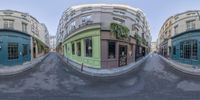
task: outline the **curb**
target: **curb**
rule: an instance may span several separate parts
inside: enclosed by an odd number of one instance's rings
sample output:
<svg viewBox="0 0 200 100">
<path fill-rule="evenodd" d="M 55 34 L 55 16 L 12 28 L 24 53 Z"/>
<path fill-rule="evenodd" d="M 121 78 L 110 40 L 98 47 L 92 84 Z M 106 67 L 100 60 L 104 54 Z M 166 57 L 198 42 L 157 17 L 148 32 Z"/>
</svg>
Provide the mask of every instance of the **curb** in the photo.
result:
<svg viewBox="0 0 200 100">
<path fill-rule="evenodd" d="M 83 74 L 95 77 L 103 77 L 101 78 L 106 77 L 110 77 L 122 75 L 134 70 L 138 68 L 139 66 L 140 65 L 148 58 L 150 54 L 147 55 L 141 59 L 136 62 L 133 63 L 133 65 L 131 65 L 131 67 L 124 70 L 118 71 L 116 71 L 117 68 L 113 68 L 112 70 L 116 70 L 115 71 L 111 73 L 105 73 L 107 72 L 103 73 L 94 73 L 97 72 L 100 70 L 106 70 L 107 71 L 111 69 L 99 69 L 99 70 L 97 69 L 95 70 L 96 69 L 92 69 L 96 71 L 93 71 L 95 72 L 84 70 L 84 68 L 82 72 L 81 70 L 82 69 L 76 66 L 73 65 L 81 65 L 79 64 L 78 64 L 72 61 L 66 61 L 64 60 L 68 58 L 63 57 L 62 55 L 58 54 L 58 56 L 62 59 L 65 64 L 70 66 L 75 70 Z M 124 67 L 128 67 L 130 66 L 126 66 Z M 121 68 L 123 68 L 122 66 Z M 118 69 L 120 69 L 119 67 Z M 75 64 L 72 64 L 73 63 Z"/>
<path fill-rule="evenodd" d="M 41 60 L 34 64 L 29 65 L 28 67 L 18 71 L 14 71 L 9 73 L 0 73 L 0 76 L 9 76 L 18 74 L 29 70 L 33 68 L 37 65 L 39 65 L 43 60 L 44 62 L 44 58 L 45 60 L 49 55 L 49 53 L 45 55 Z"/>
<path fill-rule="evenodd" d="M 169 60 L 160 55 L 159 55 L 162 59 L 170 65 L 175 69 L 184 73 L 192 75 L 200 76 L 200 72 L 191 71 L 189 70 L 183 70 L 185 69 L 181 68 L 182 66 L 181 65 L 177 65 L 172 62 Z"/>
</svg>

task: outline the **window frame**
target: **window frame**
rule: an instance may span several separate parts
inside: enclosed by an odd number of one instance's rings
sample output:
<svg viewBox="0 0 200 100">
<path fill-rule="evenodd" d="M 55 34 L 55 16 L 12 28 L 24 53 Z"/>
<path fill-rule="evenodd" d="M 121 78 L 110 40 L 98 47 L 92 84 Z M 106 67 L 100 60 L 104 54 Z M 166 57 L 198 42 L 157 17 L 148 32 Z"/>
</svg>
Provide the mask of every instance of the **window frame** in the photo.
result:
<svg viewBox="0 0 200 100">
<path fill-rule="evenodd" d="M 27 32 L 27 25 L 29 24 L 22 22 L 22 32 Z"/>
<path fill-rule="evenodd" d="M 19 49 L 18 51 L 19 47 L 19 44 L 14 42 L 9 42 L 8 45 L 7 49 L 8 47 L 8 52 L 7 50 L 8 54 L 8 60 L 14 60 L 19 59 Z"/>
<path fill-rule="evenodd" d="M 72 55 L 75 55 L 75 43 L 74 42 L 70 43 L 72 44 Z"/>
<path fill-rule="evenodd" d="M 93 40 L 92 40 L 92 37 L 88 37 L 84 39 L 84 47 L 85 47 L 85 57 L 93 57 Z M 87 48 L 87 40 L 89 41 L 89 43 Z M 90 50 L 89 50 L 89 47 L 90 47 Z M 91 47 L 90 46 L 91 46 Z"/>
<path fill-rule="evenodd" d="M 77 41 L 79 42 L 76 42 L 76 54 L 77 56 L 81 56 L 81 50 L 82 52 L 81 48 L 82 50 L 81 45 L 81 41 Z"/>
<path fill-rule="evenodd" d="M 108 59 L 115 59 L 116 57 L 116 42 L 114 41 L 108 41 Z M 112 45 L 114 44 L 114 48 L 113 57 L 110 56 L 110 50 L 111 52 L 110 47 L 111 43 Z M 113 43 L 113 44 L 112 44 L 112 43 Z"/>
<path fill-rule="evenodd" d="M 14 29 L 14 20 L 10 19 L 3 19 L 4 22 L 3 27 L 6 29 Z"/>
</svg>

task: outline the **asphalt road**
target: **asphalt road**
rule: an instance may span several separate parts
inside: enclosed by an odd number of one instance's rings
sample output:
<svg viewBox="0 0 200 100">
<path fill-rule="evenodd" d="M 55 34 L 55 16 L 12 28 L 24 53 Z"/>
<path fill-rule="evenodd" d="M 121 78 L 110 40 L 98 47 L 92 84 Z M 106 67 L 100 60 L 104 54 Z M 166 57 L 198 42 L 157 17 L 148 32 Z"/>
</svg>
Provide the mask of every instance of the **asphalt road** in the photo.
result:
<svg viewBox="0 0 200 100">
<path fill-rule="evenodd" d="M 185 74 L 174 69 L 169 65 L 162 60 L 157 54 L 153 54 L 147 58 L 147 60 L 141 65 L 140 69 L 131 72 L 125 75 L 103 79 L 101 79 L 84 75 L 77 72 L 67 65 L 60 59 L 56 53 L 50 53 L 50 55 L 38 66 L 26 72 L 17 75 L 4 77 L 0 77 L 0 100 L 200 100 L 200 77 Z"/>
</svg>

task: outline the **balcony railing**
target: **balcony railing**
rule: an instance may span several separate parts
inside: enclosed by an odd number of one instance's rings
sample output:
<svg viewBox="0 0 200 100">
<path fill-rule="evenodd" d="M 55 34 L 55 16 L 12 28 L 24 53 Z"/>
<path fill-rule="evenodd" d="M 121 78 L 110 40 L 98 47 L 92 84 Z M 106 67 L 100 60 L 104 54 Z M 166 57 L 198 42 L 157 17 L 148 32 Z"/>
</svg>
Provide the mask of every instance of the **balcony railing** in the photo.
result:
<svg viewBox="0 0 200 100">
<path fill-rule="evenodd" d="M 90 21 L 83 23 L 77 26 L 75 26 L 70 30 L 68 34 L 66 34 L 64 38 L 66 38 L 70 35 L 82 29 L 96 25 L 100 25 L 102 23 L 94 23 L 93 21 Z"/>
</svg>

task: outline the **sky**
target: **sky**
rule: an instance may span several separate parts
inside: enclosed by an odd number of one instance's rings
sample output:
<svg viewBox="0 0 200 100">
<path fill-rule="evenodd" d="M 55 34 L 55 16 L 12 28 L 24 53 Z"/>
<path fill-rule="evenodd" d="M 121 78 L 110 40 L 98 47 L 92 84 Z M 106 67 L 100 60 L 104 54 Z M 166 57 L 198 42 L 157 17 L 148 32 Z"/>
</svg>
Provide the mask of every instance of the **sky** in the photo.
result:
<svg viewBox="0 0 200 100">
<path fill-rule="evenodd" d="M 28 13 L 36 18 L 39 22 L 43 23 L 47 26 L 48 30 L 51 35 L 56 35 L 56 34 L 58 23 L 61 17 L 63 12 L 68 8 L 75 5 L 86 4 L 91 4 L 95 3 L 100 4 L 100 3 L 113 4 L 124 4 L 141 9 L 145 14 L 149 23 L 151 31 L 152 39 L 152 41 L 156 41 L 160 29 L 166 19 L 173 15 L 189 10 L 200 10 L 200 0 L 0 0 L 0 9 L 3 10 L 7 9 L 14 10 L 15 10 Z"/>
</svg>

